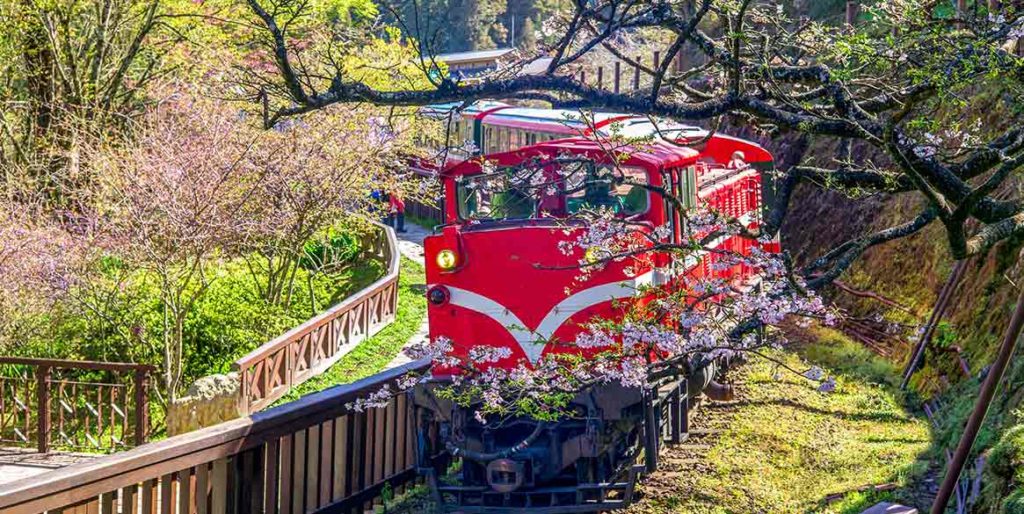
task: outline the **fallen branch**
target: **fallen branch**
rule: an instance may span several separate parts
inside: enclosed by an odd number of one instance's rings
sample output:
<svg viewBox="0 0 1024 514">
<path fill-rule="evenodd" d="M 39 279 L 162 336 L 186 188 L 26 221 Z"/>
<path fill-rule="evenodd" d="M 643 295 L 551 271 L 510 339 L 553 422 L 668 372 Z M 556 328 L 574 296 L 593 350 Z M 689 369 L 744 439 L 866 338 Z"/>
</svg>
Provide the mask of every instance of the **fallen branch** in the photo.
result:
<svg viewBox="0 0 1024 514">
<path fill-rule="evenodd" d="M 832 284 L 839 289 L 852 295 L 860 297 L 873 299 L 883 304 L 903 311 L 910 314 L 914 312 L 909 308 L 891 299 L 872 291 L 867 291 L 854 288 L 839 280 L 834 280 Z"/>
</svg>

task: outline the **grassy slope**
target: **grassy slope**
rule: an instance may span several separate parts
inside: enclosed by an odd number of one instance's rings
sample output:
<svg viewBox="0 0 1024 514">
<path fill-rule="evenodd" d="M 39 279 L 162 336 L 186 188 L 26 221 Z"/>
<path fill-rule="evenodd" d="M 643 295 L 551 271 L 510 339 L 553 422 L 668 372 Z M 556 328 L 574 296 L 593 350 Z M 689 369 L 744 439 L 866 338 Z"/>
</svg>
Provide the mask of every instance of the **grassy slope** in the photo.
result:
<svg viewBox="0 0 1024 514">
<path fill-rule="evenodd" d="M 378 372 L 391 362 L 411 336 L 416 333 L 426 314 L 426 302 L 422 290 L 425 279 L 424 271 L 422 265 L 402 257 L 399 286 L 398 315 L 396 321 L 382 331 L 360 344 L 326 372 L 305 382 L 291 391 L 276 403 L 280 404 L 294 400 L 302 396 L 340 384 L 348 383 Z"/>
<path fill-rule="evenodd" d="M 838 390 L 831 394 L 820 394 L 811 383 L 788 372 L 777 373 L 777 365 L 758 357 L 738 370 L 733 377 L 738 386 L 739 401 L 732 405 L 709 407 L 698 412 L 699 424 L 724 430 L 707 442 L 711 445 L 699 462 L 679 467 L 685 472 L 653 477 L 645 489 L 649 496 L 630 511 L 641 513 L 826 512 L 858 512 L 885 494 L 850 493 L 837 503 L 825 504 L 824 496 L 850 491 L 866 484 L 901 483 L 920 466 L 918 459 L 931 444 L 927 421 L 905 410 L 906 399 L 891 384 L 897 374 L 891 365 L 832 331 L 816 330 L 813 334 L 820 342 L 801 347 L 799 354 L 779 353 L 772 355 L 798 370 L 814 363 L 837 375 Z M 672 449 L 666 462 L 672 463 Z"/>
</svg>

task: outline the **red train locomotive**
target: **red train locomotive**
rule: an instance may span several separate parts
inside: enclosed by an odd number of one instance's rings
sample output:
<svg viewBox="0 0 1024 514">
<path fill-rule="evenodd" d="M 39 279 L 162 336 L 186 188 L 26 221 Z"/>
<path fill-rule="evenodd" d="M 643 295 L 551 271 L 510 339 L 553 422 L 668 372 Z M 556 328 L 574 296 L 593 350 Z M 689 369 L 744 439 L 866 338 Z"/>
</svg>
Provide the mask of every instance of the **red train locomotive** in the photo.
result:
<svg viewBox="0 0 1024 514">
<path fill-rule="evenodd" d="M 668 255 L 653 254 L 649 259 L 613 261 L 581 278 L 577 266 L 583 255 L 559 250 L 560 244 L 575 237 L 572 217 L 582 209 L 603 208 L 647 231 L 657 230 L 677 242 L 682 236 L 680 213 L 644 184 L 671 191 L 689 208 L 703 203 L 754 228 L 761 220 L 761 207 L 771 191 L 761 172 L 773 166 L 770 154 L 756 144 L 679 125 L 655 128 L 649 119 L 604 113 L 593 122 L 575 124 L 569 112 L 488 104 L 462 115 L 454 132 L 472 139 L 475 147 L 487 150 L 482 158 L 452 159 L 442 173 L 444 221 L 425 242 L 430 337 L 451 339 L 453 356 L 465 356 L 476 344 L 507 348 L 509 356 L 492 364 L 503 367 L 533 364 L 553 353 L 582 351 L 556 341 L 573 341 L 591 319 L 620 319 L 624 300 L 636 297 L 646 287 L 667 287 L 674 281 L 709 274 L 741 280 L 750 273 L 742 267 L 711 267 L 712 254 L 673 270 Z M 577 512 L 609 510 L 627 505 L 631 498 L 639 449 L 646 449 L 646 465 L 651 469 L 660 437 L 655 429 L 657 394 L 615 385 L 593 387 L 573 401 L 576 412 L 587 414 L 549 424 L 518 418 L 494 428 L 481 423 L 464 409 L 431 395 L 429 387 L 417 391 L 417 404 L 436 421 L 462 463 L 460 484 L 447 485 L 431 480 L 442 503 L 461 512 Z M 682 424 L 669 431 L 677 438 L 685 431 L 685 405 L 709 384 L 716 370 L 710 360 L 661 390 L 682 396 Z M 610 131 L 629 136 L 657 135 L 648 143 L 610 147 L 606 143 Z M 717 239 L 717 246 L 744 254 L 754 242 L 734 235 Z M 420 462 L 429 476 L 444 474 L 443 464 Z M 443 380 L 455 370 L 436 367 L 434 377 Z M 611 173 L 627 180 L 608 180 Z"/>
</svg>

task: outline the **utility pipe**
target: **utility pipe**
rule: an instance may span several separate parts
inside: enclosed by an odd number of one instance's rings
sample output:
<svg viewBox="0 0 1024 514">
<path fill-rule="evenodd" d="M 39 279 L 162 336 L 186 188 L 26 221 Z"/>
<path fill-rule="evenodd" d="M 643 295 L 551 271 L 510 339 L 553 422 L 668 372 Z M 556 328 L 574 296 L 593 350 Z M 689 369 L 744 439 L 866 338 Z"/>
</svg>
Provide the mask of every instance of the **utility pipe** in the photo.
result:
<svg viewBox="0 0 1024 514">
<path fill-rule="evenodd" d="M 966 261 L 962 260 L 956 263 L 941 291 L 936 304 L 928 321 L 926 328 L 919 341 L 905 370 L 900 388 L 905 389 L 920 363 L 926 348 L 933 336 L 938 325 L 946 310 L 966 267 Z"/>
</svg>

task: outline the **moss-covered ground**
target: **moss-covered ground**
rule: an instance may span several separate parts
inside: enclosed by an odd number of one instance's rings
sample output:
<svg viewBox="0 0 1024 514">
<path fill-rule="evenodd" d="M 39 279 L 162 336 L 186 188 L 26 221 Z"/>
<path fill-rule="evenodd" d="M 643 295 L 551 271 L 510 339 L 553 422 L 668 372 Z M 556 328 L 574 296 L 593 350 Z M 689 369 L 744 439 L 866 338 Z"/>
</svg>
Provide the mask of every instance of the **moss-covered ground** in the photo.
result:
<svg viewBox="0 0 1024 514">
<path fill-rule="evenodd" d="M 755 357 L 732 373 L 730 379 L 737 387 L 737 402 L 702 406 L 695 417 L 696 435 L 684 446 L 667 450 L 661 469 L 643 484 L 644 499 L 630 509 L 631 513 L 855 513 L 882 499 L 900 499 L 908 478 L 922 472 L 931 439 L 930 428 L 923 416 L 908 410 L 908 399 L 894 385 L 900 373 L 892 365 L 831 330 L 815 329 L 808 333 L 814 342 L 797 345 L 794 352 L 772 352 L 769 357 L 799 370 L 816 364 L 838 378 L 835 393 L 819 393 L 814 383 L 785 370 L 767 358 Z M 896 484 L 893 491 L 858 491 L 867 485 Z"/>
</svg>

